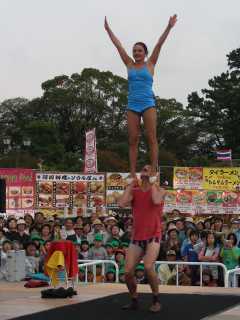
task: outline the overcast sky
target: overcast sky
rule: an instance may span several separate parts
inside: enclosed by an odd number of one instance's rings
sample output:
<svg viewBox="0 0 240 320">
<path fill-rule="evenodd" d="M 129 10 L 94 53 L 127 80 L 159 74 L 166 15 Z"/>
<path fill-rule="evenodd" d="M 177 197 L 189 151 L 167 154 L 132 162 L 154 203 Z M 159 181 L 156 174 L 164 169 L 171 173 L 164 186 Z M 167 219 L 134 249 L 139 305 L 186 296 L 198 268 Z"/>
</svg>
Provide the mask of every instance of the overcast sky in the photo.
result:
<svg viewBox="0 0 240 320">
<path fill-rule="evenodd" d="M 107 36 L 103 27 L 104 16 L 107 14 L 111 27 L 130 54 L 133 43 L 137 41 L 144 41 L 151 50 L 166 26 L 170 15 L 177 13 L 179 20 L 163 47 L 159 61 L 156 68 L 154 89 L 156 94 L 163 98 L 175 98 L 181 102 L 186 103 L 187 95 L 193 91 L 198 91 L 207 86 L 208 79 L 226 70 L 226 54 L 240 46 L 240 0 L 170 0 L 166 1 L 158 0 L 0 0 L 0 102 L 7 98 L 19 97 L 33 98 L 42 95 L 41 83 L 46 80 L 62 74 L 70 75 L 76 72 L 80 72 L 87 67 L 97 68 L 101 70 L 109 70 L 115 74 L 126 77 L 126 70 Z"/>
</svg>

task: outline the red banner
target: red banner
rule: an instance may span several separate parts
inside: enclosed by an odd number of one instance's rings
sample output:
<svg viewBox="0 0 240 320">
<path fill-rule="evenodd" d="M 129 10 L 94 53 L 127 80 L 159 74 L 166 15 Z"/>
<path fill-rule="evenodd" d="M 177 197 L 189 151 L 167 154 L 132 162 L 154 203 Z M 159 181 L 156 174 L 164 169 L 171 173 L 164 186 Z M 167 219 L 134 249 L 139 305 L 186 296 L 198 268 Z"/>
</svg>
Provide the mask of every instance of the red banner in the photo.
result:
<svg viewBox="0 0 240 320">
<path fill-rule="evenodd" d="M 0 168 L 0 178 L 5 179 L 6 181 L 6 209 L 7 213 L 28 213 L 26 212 L 32 213 L 34 209 L 35 190 L 36 178 L 35 172 L 31 169 L 4 169 Z"/>
<path fill-rule="evenodd" d="M 97 168 L 97 157 L 96 140 L 96 136 L 95 129 L 94 129 L 87 132 L 86 133 L 85 155 L 84 173 L 95 173 L 98 171 Z"/>
</svg>

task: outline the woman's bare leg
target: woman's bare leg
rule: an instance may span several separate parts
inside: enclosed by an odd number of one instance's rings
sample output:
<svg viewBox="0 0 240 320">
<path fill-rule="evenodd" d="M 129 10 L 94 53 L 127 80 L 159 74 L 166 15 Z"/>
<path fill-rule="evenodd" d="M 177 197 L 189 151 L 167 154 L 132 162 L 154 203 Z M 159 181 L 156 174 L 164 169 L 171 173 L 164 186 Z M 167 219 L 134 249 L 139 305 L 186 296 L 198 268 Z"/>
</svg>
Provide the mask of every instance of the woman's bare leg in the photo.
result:
<svg viewBox="0 0 240 320">
<path fill-rule="evenodd" d="M 130 168 L 130 172 L 132 177 L 135 177 L 136 173 L 137 159 L 138 153 L 138 149 L 140 130 L 140 124 L 141 116 L 136 113 L 132 111 L 128 110 L 127 113 L 128 132 L 129 142 L 129 152 Z"/>
<path fill-rule="evenodd" d="M 143 116 L 144 125 L 148 142 L 150 151 L 150 156 L 152 171 L 152 175 L 156 175 L 157 170 L 158 166 L 158 152 L 157 131 L 157 116 L 156 109 L 155 107 L 147 109 L 144 113 Z"/>
</svg>

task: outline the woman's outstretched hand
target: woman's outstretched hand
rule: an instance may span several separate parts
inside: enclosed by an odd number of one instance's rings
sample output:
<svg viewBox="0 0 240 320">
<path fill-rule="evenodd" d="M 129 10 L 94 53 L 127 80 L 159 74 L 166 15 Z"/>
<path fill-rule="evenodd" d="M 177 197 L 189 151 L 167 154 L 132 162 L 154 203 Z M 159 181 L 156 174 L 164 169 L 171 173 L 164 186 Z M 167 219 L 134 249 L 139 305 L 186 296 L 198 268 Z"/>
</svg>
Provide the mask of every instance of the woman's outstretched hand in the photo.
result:
<svg viewBox="0 0 240 320">
<path fill-rule="evenodd" d="M 177 21 L 177 16 L 175 13 L 175 15 L 170 17 L 169 20 L 168 26 L 171 28 L 173 28 L 175 25 Z"/>
</svg>

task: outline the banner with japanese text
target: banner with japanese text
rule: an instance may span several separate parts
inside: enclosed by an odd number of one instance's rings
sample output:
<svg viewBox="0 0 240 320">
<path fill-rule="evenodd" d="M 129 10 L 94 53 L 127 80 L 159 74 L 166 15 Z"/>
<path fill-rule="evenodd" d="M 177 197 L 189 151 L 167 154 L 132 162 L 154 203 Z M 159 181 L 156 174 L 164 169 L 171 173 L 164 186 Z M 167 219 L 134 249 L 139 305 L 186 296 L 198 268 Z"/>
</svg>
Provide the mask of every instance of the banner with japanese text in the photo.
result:
<svg viewBox="0 0 240 320">
<path fill-rule="evenodd" d="M 200 189 L 207 190 L 237 191 L 240 186 L 240 167 L 228 167 L 210 168 L 202 167 L 204 168 L 196 167 L 175 167 L 174 172 L 173 183 L 174 189 L 191 189 L 196 190 Z"/>
<path fill-rule="evenodd" d="M 35 205 L 34 201 L 35 197 L 35 192 L 36 176 L 34 170 L 30 169 L 0 168 L 0 178 L 6 180 L 6 210 L 7 214 L 16 214 L 33 213 Z"/>
<path fill-rule="evenodd" d="M 105 207 L 105 174 L 93 174 L 71 173 L 42 172 L 36 174 L 36 205 L 37 209 L 44 209 L 48 210 L 49 214 L 54 212 L 62 215 L 67 208 L 70 217 L 73 213 L 73 211 L 78 215 L 86 214 L 87 209 L 96 208 L 96 209 L 100 215 Z"/>
<path fill-rule="evenodd" d="M 231 167 L 227 168 L 226 167 L 222 168 L 203 168 L 203 189 L 210 190 L 217 190 L 232 191 L 237 190 L 240 186 L 240 168 L 238 167 Z"/>
</svg>

